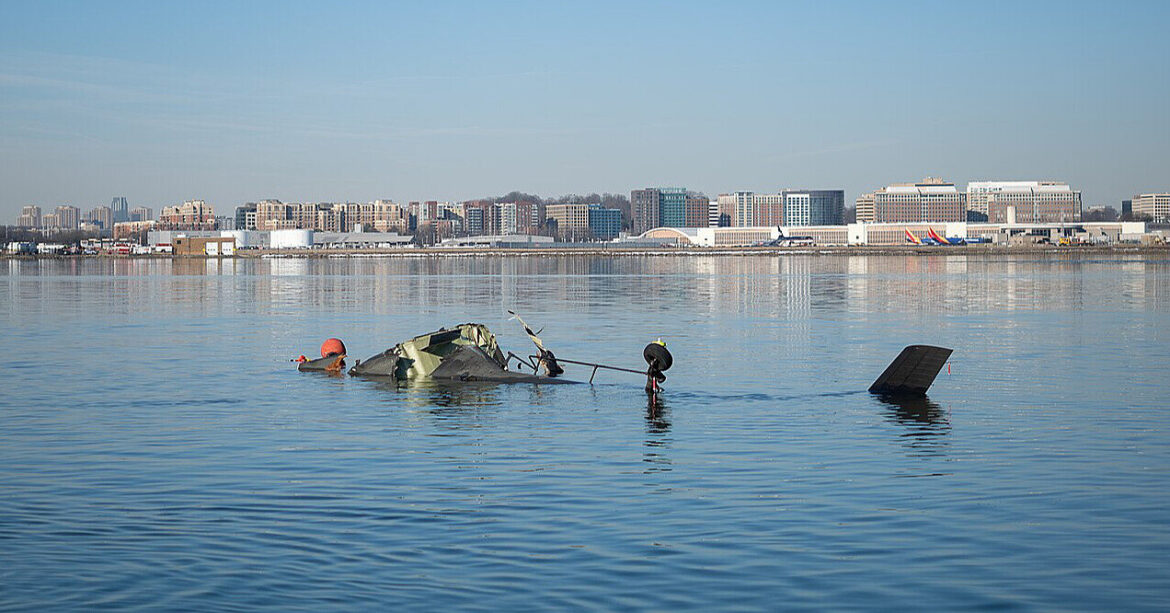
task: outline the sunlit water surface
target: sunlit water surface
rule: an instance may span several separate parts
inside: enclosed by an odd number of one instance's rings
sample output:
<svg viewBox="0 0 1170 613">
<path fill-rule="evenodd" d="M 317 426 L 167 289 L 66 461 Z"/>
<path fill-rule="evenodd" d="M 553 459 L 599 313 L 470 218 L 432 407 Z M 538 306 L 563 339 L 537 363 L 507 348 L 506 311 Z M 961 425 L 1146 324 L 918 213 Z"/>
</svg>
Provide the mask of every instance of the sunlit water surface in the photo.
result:
<svg viewBox="0 0 1170 613">
<path fill-rule="evenodd" d="M 611 257 L 0 261 L 0 610 L 277 610 L 786 609 L 1167 609 L 1170 595 L 1170 261 L 1156 257 L 647 257 Z M 638 376 L 602 372 L 593 386 L 416 386 L 298 373 L 288 359 L 314 351 L 329 335 L 344 338 L 353 357 L 366 357 L 410 336 L 466 320 L 487 323 L 507 349 L 528 354 L 531 344 L 504 310 L 520 311 L 560 356 L 638 367 L 643 344 L 662 336 L 677 359 L 658 403 L 649 402 Z M 903 344 L 938 343 L 956 351 L 924 403 L 887 404 L 863 391 Z"/>
</svg>

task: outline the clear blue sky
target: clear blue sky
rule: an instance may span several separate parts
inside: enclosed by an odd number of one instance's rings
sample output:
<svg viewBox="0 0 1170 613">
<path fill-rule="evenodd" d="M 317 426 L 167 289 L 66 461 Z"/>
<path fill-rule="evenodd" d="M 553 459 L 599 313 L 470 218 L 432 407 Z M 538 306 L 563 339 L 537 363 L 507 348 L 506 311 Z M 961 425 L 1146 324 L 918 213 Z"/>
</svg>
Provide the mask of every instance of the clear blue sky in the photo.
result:
<svg viewBox="0 0 1170 613">
<path fill-rule="evenodd" d="M 466 199 L 517 189 L 547 195 L 675 184 L 713 194 L 737 189 L 844 188 L 849 202 L 861 191 L 932 174 L 954 180 L 1063 178 L 1084 192 L 1085 204 L 1110 203 L 1139 191 L 1170 190 L 1170 2 L 644 2 L 303 2 L 4 2 L 0 10 L 0 221 L 11 224 L 21 204 L 95 206 L 123 194 L 135 205 L 160 206 L 202 197 L 223 213 L 248 200 L 274 196 L 285 200 Z"/>
</svg>

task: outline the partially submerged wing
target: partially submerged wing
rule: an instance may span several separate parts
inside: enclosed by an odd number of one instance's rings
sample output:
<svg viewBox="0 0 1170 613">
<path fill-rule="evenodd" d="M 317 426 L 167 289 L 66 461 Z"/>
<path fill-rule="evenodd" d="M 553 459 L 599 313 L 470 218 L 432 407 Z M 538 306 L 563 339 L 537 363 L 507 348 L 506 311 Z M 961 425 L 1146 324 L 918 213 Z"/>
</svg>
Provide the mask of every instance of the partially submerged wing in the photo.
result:
<svg viewBox="0 0 1170 613">
<path fill-rule="evenodd" d="M 906 347 L 869 388 L 869 392 L 879 393 L 924 395 L 948 360 L 953 350 L 941 347 L 922 345 L 912 345 Z"/>
</svg>

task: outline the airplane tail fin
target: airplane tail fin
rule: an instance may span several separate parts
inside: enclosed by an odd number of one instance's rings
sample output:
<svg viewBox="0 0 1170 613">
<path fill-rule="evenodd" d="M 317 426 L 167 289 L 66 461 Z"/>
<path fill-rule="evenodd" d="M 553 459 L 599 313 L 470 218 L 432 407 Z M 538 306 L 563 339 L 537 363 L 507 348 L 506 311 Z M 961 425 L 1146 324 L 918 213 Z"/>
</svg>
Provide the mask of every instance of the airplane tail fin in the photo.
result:
<svg viewBox="0 0 1170 613">
<path fill-rule="evenodd" d="M 936 232 L 931 228 L 928 234 L 929 236 L 943 245 L 952 245 L 957 244 L 957 241 L 945 237 Z"/>
<path fill-rule="evenodd" d="M 879 393 L 917 395 L 925 395 L 953 351 L 952 349 L 925 345 L 913 345 L 905 347 L 902 351 L 869 388 L 868 392 Z"/>
</svg>

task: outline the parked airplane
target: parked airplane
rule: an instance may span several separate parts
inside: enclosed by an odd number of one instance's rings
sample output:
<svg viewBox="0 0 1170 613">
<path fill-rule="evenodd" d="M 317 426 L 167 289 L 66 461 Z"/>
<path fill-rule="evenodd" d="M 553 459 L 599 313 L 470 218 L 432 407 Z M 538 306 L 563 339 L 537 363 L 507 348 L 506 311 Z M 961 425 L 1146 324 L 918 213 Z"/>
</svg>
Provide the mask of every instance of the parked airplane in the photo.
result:
<svg viewBox="0 0 1170 613">
<path fill-rule="evenodd" d="M 950 238 L 944 237 L 935 232 L 933 229 L 928 227 L 928 238 L 936 242 L 936 244 L 943 245 L 960 245 L 965 244 L 965 240 L 961 238 L 955 237 Z"/>
<path fill-rule="evenodd" d="M 916 245 L 933 246 L 941 246 L 962 245 L 966 244 L 966 240 L 958 237 L 944 237 L 928 227 L 927 236 L 924 238 L 920 238 L 913 233 L 908 229 L 905 230 L 905 240 L 909 243 Z"/>
</svg>

